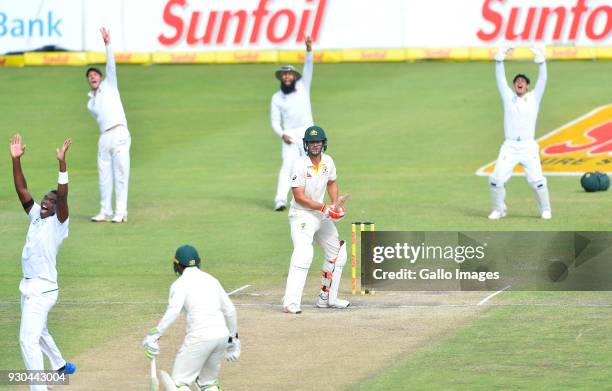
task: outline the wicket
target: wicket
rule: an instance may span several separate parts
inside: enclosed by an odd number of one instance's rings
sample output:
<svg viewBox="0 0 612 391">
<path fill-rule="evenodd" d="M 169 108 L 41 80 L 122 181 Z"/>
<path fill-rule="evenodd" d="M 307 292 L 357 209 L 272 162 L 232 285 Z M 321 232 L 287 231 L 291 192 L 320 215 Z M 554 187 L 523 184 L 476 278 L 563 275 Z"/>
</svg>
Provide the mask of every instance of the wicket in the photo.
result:
<svg viewBox="0 0 612 391">
<path fill-rule="evenodd" d="M 375 223 L 366 221 L 364 222 L 351 222 L 351 256 L 352 278 L 352 290 L 351 288 L 352 296 L 356 294 L 357 279 L 356 276 L 356 265 L 357 243 L 356 233 L 358 224 L 360 228 L 360 233 L 365 231 L 367 225 L 370 231 L 375 231 Z M 361 294 L 365 294 L 366 293 L 362 287 Z M 361 244 L 361 238 L 360 241 Z"/>
</svg>

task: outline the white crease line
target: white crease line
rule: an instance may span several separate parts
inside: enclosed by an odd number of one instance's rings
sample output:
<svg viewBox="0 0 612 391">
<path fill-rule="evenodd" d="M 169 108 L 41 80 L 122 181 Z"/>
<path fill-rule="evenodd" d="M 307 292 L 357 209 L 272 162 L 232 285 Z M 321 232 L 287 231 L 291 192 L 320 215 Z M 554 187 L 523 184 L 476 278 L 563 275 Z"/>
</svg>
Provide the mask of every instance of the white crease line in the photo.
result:
<svg viewBox="0 0 612 391">
<path fill-rule="evenodd" d="M 230 296 L 243 290 L 246 289 L 252 285 L 248 284 L 227 293 L 229 297 Z"/>
<path fill-rule="evenodd" d="M 509 285 L 504 288 L 492 294 L 491 294 L 482 300 L 477 304 L 479 306 L 484 304 L 489 300 L 512 286 Z"/>
</svg>

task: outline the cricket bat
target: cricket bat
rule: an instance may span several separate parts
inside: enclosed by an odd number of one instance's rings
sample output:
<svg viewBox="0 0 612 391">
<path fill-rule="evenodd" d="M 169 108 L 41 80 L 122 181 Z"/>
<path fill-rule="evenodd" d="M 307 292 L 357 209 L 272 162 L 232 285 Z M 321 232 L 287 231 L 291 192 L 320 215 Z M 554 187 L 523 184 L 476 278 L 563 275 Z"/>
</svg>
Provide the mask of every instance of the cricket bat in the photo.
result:
<svg viewBox="0 0 612 391">
<path fill-rule="evenodd" d="M 159 381 L 157 377 L 156 364 L 156 360 L 154 357 L 150 362 L 151 381 L 151 385 L 150 390 L 153 391 L 158 391 L 159 389 Z"/>
<path fill-rule="evenodd" d="M 334 206 L 334 210 L 335 209 L 339 207 L 343 207 L 344 203 L 350 198 L 350 194 L 348 193 L 342 194 L 344 195 L 339 196 Z"/>
</svg>

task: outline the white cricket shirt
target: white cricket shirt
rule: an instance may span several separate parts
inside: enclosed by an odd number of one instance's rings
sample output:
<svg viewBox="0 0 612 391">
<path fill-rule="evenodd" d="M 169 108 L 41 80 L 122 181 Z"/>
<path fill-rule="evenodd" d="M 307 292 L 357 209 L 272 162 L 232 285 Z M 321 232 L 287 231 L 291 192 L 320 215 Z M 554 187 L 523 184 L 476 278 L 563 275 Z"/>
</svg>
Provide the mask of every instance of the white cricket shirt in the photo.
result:
<svg viewBox="0 0 612 391">
<path fill-rule="evenodd" d="M 336 180 L 336 167 L 330 155 L 323 154 L 317 170 L 308 156 L 295 162 L 293 172 L 291 175 L 291 188 L 303 187 L 306 196 L 317 202 L 322 203 L 324 199 L 328 182 Z M 294 197 L 291 202 L 291 209 L 306 210 L 313 210 L 303 206 L 296 202 Z"/>
<path fill-rule="evenodd" d="M 271 124 L 274 132 L 280 137 L 285 133 L 293 137 L 299 136 L 299 140 L 294 140 L 294 142 L 300 142 L 306 129 L 314 124 L 313 119 L 310 98 L 310 87 L 312 79 L 313 69 L 313 52 L 307 52 L 303 70 L 302 78 L 296 82 L 296 87 L 295 91 L 289 94 L 285 94 L 280 90 L 275 93 L 272 97 L 271 104 Z"/>
<path fill-rule="evenodd" d="M 98 124 L 101 133 L 117 125 L 123 125 L 127 127 L 127 121 L 122 104 L 118 88 L 115 61 L 111 45 L 106 45 L 106 75 L 96 91 L 90 91 L 88 94 L 89 100 L 87 106 L 88 109 Z"/>
<path fill-rule="evenodd" d="M 26 237 L 26 242 L 22 252 L 22 269 L 24 278 L 29 279 L 39 278 L 44 280 L 49 283 L 46 288 L 50 289 L 57 288 L 57 281 L 56 258 L 59 248 L 64 239 L 68 236 L 69 230 L 69 218 L 62 224 L 58 219 L 56 214 L 43 219 L 40 216 L 41 207 L 38 203 L 34 203 L 28 214 L 31 222 Z"/>
<path fill-rule="evenodd" d="M 235 307 L 217 279 L 195 267 L 186 267 L 182 275 L 170 286 L 169 305 L 157 328 L 162 335 L 176 319 L 182 310 L 186 313 L 186 340 L 201 341 L 227 337 L 236 333 L 237 329 L 236 312 Z"/>
<path fill-rule="evenodd" d="M 547 70 L 545 61 L 539 65 L 539 70 L 538 79 L 535 88 L 521 97 L 517 96 L 514 90 L 509 87 L 506 81 L 504 65 L 503 62 L 496 62 L 496 80 L 499 92 L 502 98 L 504 110 L 504 127 L 505 139 L 515 141 L 534 140 L 535 136 L 535 130 L 539 106 L 542 99 L 546 84 L 547 78 Z"/>
</svg>

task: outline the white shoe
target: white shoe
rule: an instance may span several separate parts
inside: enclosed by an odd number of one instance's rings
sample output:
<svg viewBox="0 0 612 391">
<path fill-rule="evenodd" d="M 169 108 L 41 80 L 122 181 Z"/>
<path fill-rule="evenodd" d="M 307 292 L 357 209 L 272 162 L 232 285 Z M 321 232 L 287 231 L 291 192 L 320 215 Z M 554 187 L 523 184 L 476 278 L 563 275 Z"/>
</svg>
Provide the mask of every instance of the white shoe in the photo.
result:
<svg viewBox="0 0 612 391">
<path fill-rule="evenodd" d="M 112 223 L 118 223 L 127 222 L 127 216 L 122 214 L 115 214 L 112 219 Z"/>
<path fill-rule="evenodd" d="M 106 222 L 110 221 L 110 220 L 109 216 L 105 215 L 105 214 L 101 212 L 91 218 L 91 221 L 94 222 Z"/>
<path fill-rule="evenodd" d="M 299 314 L 302 312 L 300 307 L 296 304 L 292 303 L 288 305 L 283 307 L 283 311 L 287 313 L 295 314 Z"/>
<path fill-rule="evenodd" d="M 323 299 L 321 296 L 319 296 L 315 305 L 319 308 L 331 308 L 342 309 L 347 308 L 350 304 L 349 300 L 336 299 L 333 303 L 329 303 L 328 300 Z"/>
<path fill-rule="evenodd" d="M 504 210 L 500 211 L 498 210 L 494 210 L 489 214 L 488 218 L 491 220 L 498 220 L 506 216 L 506 211 Z"/>
<path fill-rule="evenodd" d="M 552 217 L 552 212 L 550 210 L 546 210 L 541 213 L 541 218 L 546 220 L 550 220 Z"/>
<path fill-rule="evenodd" d="M 284 211 L 286 208 L 286 203 L 282 201 L 278 201 L 275 203 L 275 207 L 274 210 L 277 211 Z"/>
</svg>

